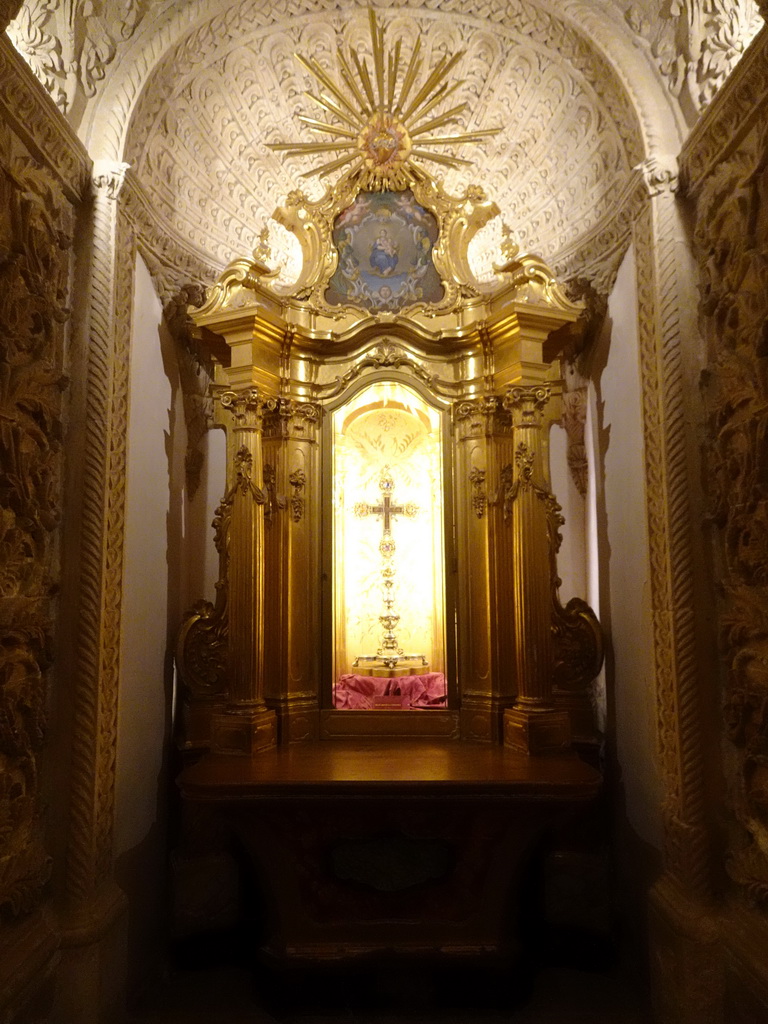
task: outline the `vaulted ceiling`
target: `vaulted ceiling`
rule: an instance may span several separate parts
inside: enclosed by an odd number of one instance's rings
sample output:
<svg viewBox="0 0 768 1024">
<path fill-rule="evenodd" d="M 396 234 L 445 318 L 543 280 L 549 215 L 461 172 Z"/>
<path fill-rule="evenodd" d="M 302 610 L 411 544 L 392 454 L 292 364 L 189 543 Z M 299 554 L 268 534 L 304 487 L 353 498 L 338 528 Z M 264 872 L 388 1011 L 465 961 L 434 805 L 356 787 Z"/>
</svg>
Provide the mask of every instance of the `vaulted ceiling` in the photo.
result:
<svg viewBox="0 0 768 1024">
<path fill-rule="evenodd" d="M 498 128 L 498 135 L 461 147 L 458 154 L 472 163 L 460 169 L 429 168 L 454 194 L 472 183 L 483 185 L 522 246 L 556 264 L 573 262 L 624 202 L 638 165 L 673 160 L 686 132 L 761 23 L 753 1 L 680 0 L 674 7 L 652 0 L 631 4 L 618 0 L 434 0 L 424 3 L 395 2 L 375 5 L 391 46 L 399 39 L 406 59 L 420 33 L 428 69 L 443 55 L 465 51 L 452 76 L 464 83 L 445 105 L 468 102 L 451 131 Z M 158 218 L 177 242 L 217 267 L 249 251 L 276 206 L 295 188 L 318 196 L 325 185 L 302 177 L 319 159 L 274 153 L 266 145 L 309 138 L 298 114 L 324 115 L 304 93 L 314 84 L 293 54 L 312 56 L 335 77 L 340 43 L 369 54 L 370 40 L 366 7 L 340 0 L 188 0 L 69 0 L 60 6 L 45 0 L 27 0 L 11 31 L 12 38 L 77 129 L 94 158 L 128 161 Z M 477 266 L 492 262 L 499 224 L 488 227 Z M 290 260 L 290 245 L 274 224 L 269 237 L 280 260 Z"/>
</svg>

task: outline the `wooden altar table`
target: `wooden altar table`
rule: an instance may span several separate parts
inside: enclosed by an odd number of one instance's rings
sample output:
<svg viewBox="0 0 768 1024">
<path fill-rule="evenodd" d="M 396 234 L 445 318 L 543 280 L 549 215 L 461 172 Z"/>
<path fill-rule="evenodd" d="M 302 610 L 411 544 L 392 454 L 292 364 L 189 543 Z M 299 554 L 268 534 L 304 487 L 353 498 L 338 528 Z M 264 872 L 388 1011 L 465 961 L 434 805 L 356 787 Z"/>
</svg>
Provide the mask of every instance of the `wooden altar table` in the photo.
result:
<svg viewBox="0 0 768 1024">
<path fill-rule="evenodd" d="M 327 740 L 268 750 L 252 758 L 208 755 L 182 773 L 179 784 L 185 800 L 214 816 L 218 833 L 228 834 L 244 848 L 267 915 L 265 952 L 287 960 L 319 961 L 371 954 L 512 955 L 520 949 L 519 908 L 528 865 L 547 831 L 597 794 L 601 776 L 574 755 L 532 758 L 500 746 L 427 739 L 364 740 Z"/>
</svg>

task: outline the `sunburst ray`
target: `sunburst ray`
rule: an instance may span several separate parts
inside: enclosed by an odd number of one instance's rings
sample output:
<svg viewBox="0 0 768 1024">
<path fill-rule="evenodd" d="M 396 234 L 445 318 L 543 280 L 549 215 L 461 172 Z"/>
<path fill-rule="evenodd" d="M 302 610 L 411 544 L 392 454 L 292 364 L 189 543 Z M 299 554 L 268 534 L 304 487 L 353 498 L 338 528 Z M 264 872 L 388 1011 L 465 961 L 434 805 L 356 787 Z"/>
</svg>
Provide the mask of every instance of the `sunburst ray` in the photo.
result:
<svg viewBox="0 0 768 1024">
<path fill-rule="evenodd" d="M 369 8 L 372 65 L 353 48 L 338 51 L 339 74 L 337 80 L 313 58 L 296 55 L 300 63 L 322 88 L 318 93 L 307 90 L 306 95 L 338 123 L 298 114 L 300 120 L 310 131 L 331 137 L 326 141 L 267 144 L 270 149 L 293 156 L 326 155 L 330 158 L 301 176 L 323 178 L 344 167 L 344 180 L 354 180 L 361 188 L 377 190 L 407 188 L 410 181 L 424 179 L 425 173 L 418 168 L 418 162 L 425 161 L 452 168 L 470 165 L 471 161 L 453 154 L 432 152 L 424 147 L 474 144 L 496 133 L 501 129 L 482 129 L 437 136 L 431 133 L 456 121 L 467 108 L 466 101 L 440 111 L 445 100 L 463 85 L 463 80 L 451 83 L 447 79 L 466 51 L 441 56 L 421 81 L 423 63 L 421 37 L 417 37 L 398 88 L 403 44 L 399 38 L 391 50 L 386 49 L 385 27 L 379 24 L 375 12 Z"/>
</svg>

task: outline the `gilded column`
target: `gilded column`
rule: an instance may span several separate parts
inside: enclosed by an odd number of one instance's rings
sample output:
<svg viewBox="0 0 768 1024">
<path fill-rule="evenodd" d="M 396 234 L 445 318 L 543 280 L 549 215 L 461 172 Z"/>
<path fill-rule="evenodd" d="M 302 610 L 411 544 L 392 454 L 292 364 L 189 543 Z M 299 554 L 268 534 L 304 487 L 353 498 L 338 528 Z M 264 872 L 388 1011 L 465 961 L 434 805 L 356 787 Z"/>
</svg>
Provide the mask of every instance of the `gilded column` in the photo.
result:
<svg viewBox="0 0 768 1024">
<path fill-rule="evenodd" d="M 228 593 L 229 640 L 228 663 L 228 706 L 225 712 L 212 716 L 212 747 L 217 752 L 248 754 L 276 745 L 276 721 L 274 712 L 267 709 L 264 697 L 264 538 L 266 496 L 263 486 L 262 437 L 263 402 L 257 387 L 246 387 L 241 389 L 225 389 L 218 392 L 217 398 L 230 420 L 230 486 L 223 503 L 229 506 Z"/>
<path fill-rule="evenodd" d="M 501 737 L 504 710 L 513 702 L 515 691 L 512 637 L 509 627 L 512 597 L 508 585 L 508 573 L 501 568 L 509 565 L 509 532 L 503 528 L 493 496 L 499 489 L 499 468 L 512 458 L 512 436 L 507 413 L 496 396 L 487 396 L 459 402 L 454 406 L 455 468 L 458 575 L 467 582 L 457 592 L 459 633 L 458 639 L 459 687 L 461 698 L 461 734 L 468 739 L 498 742 Z"/>
<path fill-rule="evenodd" d="M 554 709 L 552 697 L 553 654 L 551 628 L 553 552 L 560 518 L 558 505 L 549 488 L 546 453 L 548 426 L 559 403 L 559 387 L 546 383 L 509 388 L 503 405 L 511 413 L 514 439 L 513 462 L 503 467 L 501 495 L 503 519 L 512 529 L 512 576 L 516 674 L 518 693 L 514 706 L 504 713 L 504 743 L 529 754 L 554 752 L 570 745 L 570 725 L 568 712 Z"/>
<path fill-rule="evenodd" d="M 319 500 L 319 457 L 318 434 L 320 410 L 314 403 L 282 398 L 270 400 L 267 404 L 263 434 L 265 486 L 268 505 L 267 516 L 265 563 L 267 586 L 265 633 L 266 679 L 264 697 L 277 714 L 280 744 L 316 739 L 319 731 L 319 707 L 320 653 L 317 639 L 320 634 L 319 554 L 321 511 Z"/>
</svg>

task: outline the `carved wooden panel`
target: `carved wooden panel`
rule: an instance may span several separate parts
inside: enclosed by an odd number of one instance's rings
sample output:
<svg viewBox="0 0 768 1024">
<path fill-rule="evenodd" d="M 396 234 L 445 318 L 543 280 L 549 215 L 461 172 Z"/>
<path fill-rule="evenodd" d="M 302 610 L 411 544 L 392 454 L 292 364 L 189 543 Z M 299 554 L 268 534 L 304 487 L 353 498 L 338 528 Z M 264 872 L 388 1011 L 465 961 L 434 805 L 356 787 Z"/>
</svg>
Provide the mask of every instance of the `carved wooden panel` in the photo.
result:
<svg viewBox="0 0 768 1024">
<path fill-rule="evenodd" d="M 67 382 L 62 370 L 62 355 L 68 310 L 73 213 L 55 177 L 35 163 L 7 127 L 0 133 L 0 905 L 17 914 L 34 906 L 50 874 L 51 861 L 44 846 L 41 765 L 50 695 L 53 624 L 59 571 L 58 530 L 61 519 L 63 396 Z"/>
<path fill-rule="evenodd" d="M 729 875 L 762 907 L 768 910 L 768 613 L 768 251 L 768 133 L 758 119 L 739 146 L 708 175 L 697 197 L 696 244 L 700 276 L 700 326 L 708 347 L 709 364 L 705 374 L 705 394 L 708 414 L 705 476 L 716 543 L 716 569 L 720 593 L 719 626 L 724 669 L 723 694 L 727 804 L 733 819 L 727 861 Z"/>
</svg>

